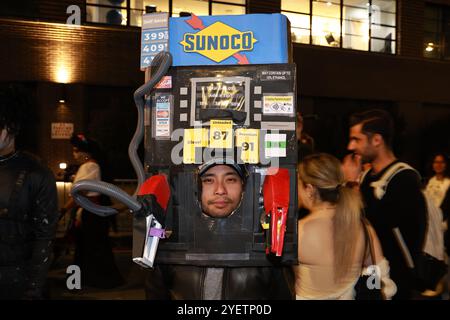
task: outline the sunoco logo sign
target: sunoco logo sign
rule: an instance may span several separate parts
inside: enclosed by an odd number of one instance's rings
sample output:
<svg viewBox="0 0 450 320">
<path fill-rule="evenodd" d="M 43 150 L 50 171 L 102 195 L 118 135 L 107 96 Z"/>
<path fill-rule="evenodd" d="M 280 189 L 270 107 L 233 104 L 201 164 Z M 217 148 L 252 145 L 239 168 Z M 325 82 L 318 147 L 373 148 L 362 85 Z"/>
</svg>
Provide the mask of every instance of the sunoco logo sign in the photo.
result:
<svg viewBox="0 0 450 320">
<path fill-rule="evenodd" d="M 236 54 L 241 51 L 249 51 L 253 50 L 253 45 L 258 41 L 254 37 L 251 31 L 242 32 L 221 22 L 216 22 L 207 27 L 198 27 L 203 30 L 196 33 L 185 33 L 183 39 L 180 43 L 183 47 L 184 52 L 192 53 L 193 52 L 198 53 L 218 63 Z"/>
</svg>

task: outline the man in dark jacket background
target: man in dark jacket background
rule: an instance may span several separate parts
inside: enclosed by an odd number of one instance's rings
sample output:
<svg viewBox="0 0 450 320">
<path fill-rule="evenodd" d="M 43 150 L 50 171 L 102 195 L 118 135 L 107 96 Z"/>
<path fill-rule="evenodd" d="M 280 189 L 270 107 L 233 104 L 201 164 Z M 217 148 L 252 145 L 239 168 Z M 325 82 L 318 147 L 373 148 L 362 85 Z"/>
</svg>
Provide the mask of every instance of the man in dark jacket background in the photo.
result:
<svg viewBox="0 0 450 320">
<path fill-rule="evenodd" d="M 0 299 L 43 299 L 52 250 L 52 243 L 55 236 L 57 220 L 57 197 L 55 180 L 51 171 L 30 154 L 16 150 L 16 137 L 23 126 L 27 110 L 23 97 L 14 87 L 0 88 Z"/>
</svg>

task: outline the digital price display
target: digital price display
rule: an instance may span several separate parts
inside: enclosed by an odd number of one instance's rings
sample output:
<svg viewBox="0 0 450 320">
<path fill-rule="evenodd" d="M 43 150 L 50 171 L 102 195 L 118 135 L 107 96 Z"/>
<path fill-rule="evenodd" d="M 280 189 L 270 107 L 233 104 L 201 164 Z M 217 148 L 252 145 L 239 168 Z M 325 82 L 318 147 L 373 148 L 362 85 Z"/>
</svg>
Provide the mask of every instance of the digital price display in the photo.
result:
<svg viewBox="0 0 450 320">
<path fill-rule="evenodd" d="M 151 14 L 145 14 L 143 17 L 143 21 L 141 37 L 141 61 L 140 65 L 141 69 L 144 69 L 150 65 L 153 59 L 159 52 L 164 51 L 168 51 L 169 32 L 168 31 L 168 13 L 153 13 Z"/>
</svg>

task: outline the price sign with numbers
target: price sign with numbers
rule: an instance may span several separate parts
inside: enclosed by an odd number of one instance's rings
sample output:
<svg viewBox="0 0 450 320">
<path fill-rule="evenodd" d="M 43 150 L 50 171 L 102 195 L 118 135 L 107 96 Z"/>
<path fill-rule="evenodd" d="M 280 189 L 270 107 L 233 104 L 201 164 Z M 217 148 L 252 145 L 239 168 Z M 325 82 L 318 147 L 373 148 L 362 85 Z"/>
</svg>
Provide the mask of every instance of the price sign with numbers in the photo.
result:
<svg viewBox="0 0 450 320">
<path fill-rule="evenodd" d="M 220 148 L 224 149 L 233 147 L 233 130 L 232 128 L 233 124 L 233 120 L 210 120 L 210 131 L 209 148 Z"/>
<path fill-rule="evenodd" d="M 168 42 L 169 38 L 168 27 L 168 22 L 169 20 L 168 13 L 153 13 L 151 14 L 144 14 L 143 19 L 142 31 L 141 38 L 141 69 L 148 67 L 153 59 L 159 52 L 164 51 L 168 51 Z"/>
<path fill-rule="evenodd" d="M 236 132 L 236 146 L 240 148 L 241 154 L 241 160 L 245 163 L 250 163 L 255 164 L 259 163 L 259 129 L 237 129 Z"/>
</svg>

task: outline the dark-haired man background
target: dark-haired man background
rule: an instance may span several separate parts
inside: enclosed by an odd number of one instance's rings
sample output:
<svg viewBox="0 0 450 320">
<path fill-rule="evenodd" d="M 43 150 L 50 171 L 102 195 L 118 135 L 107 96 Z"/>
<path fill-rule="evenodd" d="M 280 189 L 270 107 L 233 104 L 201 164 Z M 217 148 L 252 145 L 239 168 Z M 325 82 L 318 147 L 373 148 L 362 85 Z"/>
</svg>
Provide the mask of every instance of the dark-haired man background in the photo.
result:
<svg viewBox="0 0 450 320">
<path fill-rule="evenodd" d="M 414 281 L 398 243 L 395 238 L 393 228 L 399 229 L 409 250 L 413 256 L 421 250 L 424 242 L 426 223 L 426 203 L 421 191 L 421 183 L 420 178 L 414 170 L 404 170 L 395 175 L 389 183 L 385 194 L 380 200 L 375 197 L 372 183 L 379 180 L 388 169 L 399 161 L 394 154 L 392 147 L 394 132 L 393 118 L 385 110 L 371 110 L 351 116 L 350 123 L 350 132 L 348 148 L 353 154 L 349 155 L 344 159 L 343 168 L 348 180 L 360 183 L 360 189 L 365 205 L 365 214 L 375 229 L 380 240 L 383 251 L 390 264 L 390 274 L 399 289 L 393 299 L 412 299 L 414 290 Z M 358 180 L 361 175 L 361 165 L 370 162 L 371 168 L 361 181 Z"/>
</svg>

